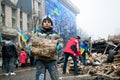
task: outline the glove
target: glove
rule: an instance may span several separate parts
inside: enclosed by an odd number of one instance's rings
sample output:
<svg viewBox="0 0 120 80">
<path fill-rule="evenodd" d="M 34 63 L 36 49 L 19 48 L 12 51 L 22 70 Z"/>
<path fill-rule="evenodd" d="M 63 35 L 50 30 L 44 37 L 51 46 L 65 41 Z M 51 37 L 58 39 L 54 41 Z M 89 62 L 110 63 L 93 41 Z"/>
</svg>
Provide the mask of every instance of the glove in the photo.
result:
<svg viewBox="0 0 120 80">
<path fill-rule="evenodd" d="M 72 55 L 75 56 L 77 58 L 79 58 L 79 56 L 75 53 Z"/>
</svg>

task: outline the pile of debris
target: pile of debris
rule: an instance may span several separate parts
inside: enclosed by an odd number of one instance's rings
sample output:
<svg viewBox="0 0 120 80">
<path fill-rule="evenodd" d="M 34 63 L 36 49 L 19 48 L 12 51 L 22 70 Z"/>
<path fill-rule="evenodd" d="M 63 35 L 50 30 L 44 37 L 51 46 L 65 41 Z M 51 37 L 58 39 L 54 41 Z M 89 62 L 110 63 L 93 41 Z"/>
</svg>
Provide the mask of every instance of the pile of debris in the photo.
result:
<svg viewBox="0 0 120 80">
<path fill-rule="evenodd" d="M 108 41 L 120 41 L 120 34 L 112 36 L 108 36 Z"/>
<path fill-rule="evenodd" d="M 120 42 L 120 40 L 116 40 L 110 39 L 106 41 L 107 40 L 101 39 L 99 40 L 97 40 L 92 43 L 92 52 L 91 50 L 92 53 L 97 52 L 97 53 L 101 53 L 105 54 L 103 53 L 108 54 L 109 52 L 109 50 L 111 50 L 115 48 Z"/>
<path fill-rule="evenodd" d="M 120 66 L 119 68 L 120 64 L 120 34 L 119 36 L 115 36 L 110 38 L 109 36 L 109 39 L 107 41 L 103 39 L 95 41 L 92 44 L 92 54 L 91 56 L 87 58 L 87 63 L 90 65 L 86 66 L 84 66 L 78 59 L 78 69 L 81 75 L 87 75 L 96 76 L 97 79 L 94 80 L 120 80 Z M 69 58 L 69 61 L 68 61 L 66 73 L 69 74 L 73 74 L 74 70 L 74 65 L 72 59 L 73 58 Z M 59 71 L 62 72 L 63 63 L 62 63 L 60 64 L 59 65 Z"/>
<path fill-rule="evenodd" d="M 78 64 L 78 68 L 81 75 L 85 75 L 88 74 L 92 76 L 97 76 L 97 78 L 102 79 L 111 80 L 112 79 L 119 80 L 120 79 L 119 75 L 120 77 L 120 66 L 119 68 L 120 64 L 120 60 L 116 60 L 119 59 L 120 59 L 120 54 L 116 55 L 114 61 L 114 63 L 105 63 L 108 55 L 106 54 L 102 55 L 104 54 L 101 54 L 93 53 L 91 57 L 87 58 L 87 62 L 90 63 L 88 62 L 92 62 L 92 65 L 87 66 L 83 66 L 81 62 L 79 60 Z M 73 58 L 69 58 L 68 64 L 67 67 L 67 74 L 73 74 L 74 70 L 74 65 L 72 59 Z M 61 65 L 59 67 L 60 73 L 62 70 L 62 68 L 63 64 L 58 64 Z M 97 61 L 98 61 L 97 65 L 94 65 L 96 60 Z"/>
</svg>

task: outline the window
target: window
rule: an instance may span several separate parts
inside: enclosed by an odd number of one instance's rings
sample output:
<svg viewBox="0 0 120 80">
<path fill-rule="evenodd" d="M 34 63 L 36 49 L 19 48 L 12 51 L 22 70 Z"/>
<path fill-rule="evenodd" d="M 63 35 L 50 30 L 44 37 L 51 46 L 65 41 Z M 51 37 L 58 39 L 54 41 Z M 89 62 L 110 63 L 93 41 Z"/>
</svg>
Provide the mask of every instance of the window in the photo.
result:
<svg viewBox="0 0 120 80">
<path fill-rule="evenodd" d="M 30 23 L 27 23 L 27 31 L 30 32 L 31 31 L 30 28 Z"/>
<path fill-rule="evenodd" d="M 4 26 L 5 24 L 5 5 L 1 4 L 0 9 L 1 14 L 0 15 L 0 25 Z"/>
<path fill-rule="evenodd" d="M 42 3 L 38 2 L 38 15 L 40 19 L 40 14 L 41 10 L 40 12 L 41 8 L 41 4 Z"/>
<path fill-rule="evenodd" d="M 20 19 L 22 19 L 22 11 L 20 11 Z"/>
<path fill-rule="evenodd" d="M 20 21 L 20 29 L 23 30 L 22 23 L 22 21 Z"/>
<path fill-rule="evenodd" d="M 27 15 L 27 29 L 29 33 L 31 31 L 30 24 L 30 15 Z"/>
<path fill-rule="evenodd" d="M 15 28 L 16 24 L 15 26 L 16 22 L 16 9 L 12 8 L 12 28 Z"/>
<path fill-rule="evenodd" d="M 20 29 L 23 30 L 22 23 L 22 11 L 20 11 Z"/>
<path fill-rule="evenodd" d="M 38 2 L 38 9 L 40 9 L 41 4 L 42 3 Z"/>
</svg>

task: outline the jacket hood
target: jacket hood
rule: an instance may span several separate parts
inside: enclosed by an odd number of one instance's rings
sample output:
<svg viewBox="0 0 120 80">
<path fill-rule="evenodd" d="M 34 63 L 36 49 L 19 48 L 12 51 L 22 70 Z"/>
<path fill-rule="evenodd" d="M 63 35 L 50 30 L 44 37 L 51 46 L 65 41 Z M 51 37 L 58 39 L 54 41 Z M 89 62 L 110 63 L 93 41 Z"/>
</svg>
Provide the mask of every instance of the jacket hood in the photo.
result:
<svg viewBox="0 0 120 80">
<path fill-rule="evenodd" d="M 52 26 L 53 26 L 53 24 L 52 20 L 49 16 L 45 16 L 42 21 L 42 26 L 43 24 L 46 20 L 49 20 L 50 21 Z"/>
<path fill-rule="evenodd" d="M 5 44 L 8 45 L 13 45 L 15 44 L 11 41 L 5 41 Z"/>
</svg>

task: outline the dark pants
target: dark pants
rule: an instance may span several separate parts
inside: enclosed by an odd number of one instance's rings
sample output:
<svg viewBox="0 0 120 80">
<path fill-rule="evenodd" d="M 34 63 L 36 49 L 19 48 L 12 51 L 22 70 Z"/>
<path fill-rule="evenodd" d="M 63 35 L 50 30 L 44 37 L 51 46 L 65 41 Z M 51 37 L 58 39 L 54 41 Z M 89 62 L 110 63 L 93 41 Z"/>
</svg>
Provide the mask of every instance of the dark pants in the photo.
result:
<svg viewBox="0 0 120 80">
<path fill-rule="evenodd" d="M 65 58 L 63 68 L 63 73 L 66 73 L 66 69 L 69 56 L 71 56 L 73 60 L 74 64 L 74 75 L 77 75 L 78 73 L 78 69 L 77 62 L 78 64 L 77 60 L 78 59 L 74 56 L 68 53 L 64 52 L 65 56 Z"/>
<path fill-rule="evenodd" d="M 14 72 L 14 60 L 16 60 L 12 57 L 13 58 L 5 58 L 5 71 L 6 73 L 13 72 Z"/>
<path fill-rule="evenodd" d="M 29 56 L 30 58 L 30 66 L 34 66 L 34 56 Z"/>
<path fill-rule="evenodd" d="M 4 57 L 2 60 L 2 70 L 4 70 L 6 65 L 6 62 Z"/>
<path fill-rule="evenodd" d="M 26 63 L 22 63 L 21 66 L 22 67 L 26 67 Z"/>
<path fill-rule="evenodd" d="M 52 80 L 59 80 L 59 74 L 57 66 L 57 61 L 45 61 L 37 60 L 35 61 L 36 71 L 36 80 L 46 80 L 46 71 L 47 69 L 50 75 L 51 79 Z"/>
<path fill-rule="evenodd" d="M 87 66 L 86 60 L 86 56 L 84 55 L 83 54 L 80 58 L 81 63 L 85 66 Z"/>
</svg>

